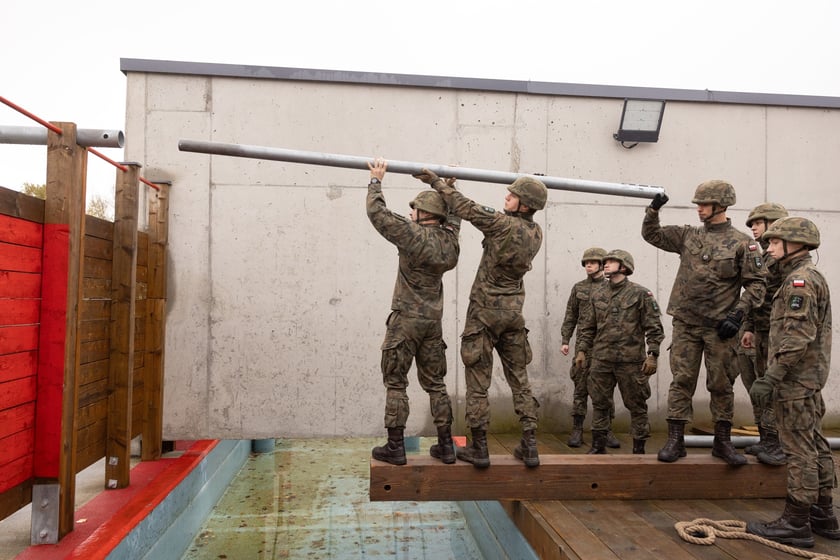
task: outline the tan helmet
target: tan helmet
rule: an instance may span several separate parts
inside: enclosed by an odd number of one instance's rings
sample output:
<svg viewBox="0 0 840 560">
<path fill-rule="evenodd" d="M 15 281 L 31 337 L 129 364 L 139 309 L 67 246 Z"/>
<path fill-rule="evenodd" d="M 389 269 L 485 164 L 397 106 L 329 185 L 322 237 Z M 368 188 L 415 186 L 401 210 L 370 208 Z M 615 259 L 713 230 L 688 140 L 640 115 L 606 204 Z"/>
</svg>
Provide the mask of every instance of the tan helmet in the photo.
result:
<svg viewBox="0 0 840 560">
<path fill-rule="evenodd" d="M 789 216 L 785 207 L 780 204 L 771 202 L 765 202 L 755 207 L 750 213 L 746 222 L 746 226 L 750 227 L 755 220 L 763 219 L 770 223 L 781 218 Z"/>
<path fill-rule="evenodd" d="M 692 202 L 694 204 L 716 204 L 723 207 L 729 207 L 735 204 L 736 200 L 736 194 L 734 188 L 730 183 L 720 180 L 710 180 L 704 182 L 697 186 Z"/>
<path fill-rule="evenodd" d="M 772 238 L 776 238 L 791 242 L 800 243 L 805 246 L 815 249 L 820 246 L 820 232 L 816 225 L 808 219 L 800 217 L 784 217 L 774 222 L 762 236 L 762 240 L 768 240 Z"/>
<path fill-rule="evenodd" d="M 446 218 L 448 211 L 445 202 L 440 194 L 433 190 L 423 190 L 410 202 L 410 208 L 422 210 L 441 218 Z"/>
<path fill-rule="evenodd" d="M 526 176 L 517 178 L 512 184 L 508 186 L 508 190 L 519 197 L 521 202 L 533 210 L 541 210 L 545 207 L 547 199 L 547 188 L 543 182 L 535 177 Z"/>
<path fill-rule="evenodd" d="M 596 261 L 603 264 L 603 259 L 607 252 L 603 248 L 597 247 L 592 247 L 585 250 L 581 258 L 581 266 L 585 266 L 586 261 Z"/>
<path fill-rule="evenodd" d="M 626 275 L 628 276 L 632 274 L 634 270 L 634 260 L 631 254 L 625 250 L 615 249 L 608 252 L 604 257 L 603 261 L 612 260 L 616 260 L 627 269 Z"/>
</svg>

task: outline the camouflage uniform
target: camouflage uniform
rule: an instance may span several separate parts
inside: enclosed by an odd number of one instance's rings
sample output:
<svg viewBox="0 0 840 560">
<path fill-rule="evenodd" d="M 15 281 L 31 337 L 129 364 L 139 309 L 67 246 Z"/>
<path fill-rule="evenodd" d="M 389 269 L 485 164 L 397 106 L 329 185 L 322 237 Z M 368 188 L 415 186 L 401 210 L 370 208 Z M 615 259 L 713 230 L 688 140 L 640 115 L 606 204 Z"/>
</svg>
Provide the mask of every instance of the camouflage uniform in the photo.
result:
<svg viewBox="0 0 840 560">
<path fill-rule="evenodd" d="M 724 223 L 695 226 L 660 226 L 658 211 L 648 207 L 643 221 L 642 236 L 649 243 L 660 249 L 680 255 L 680 265 L 672 288 L 667 311 L 673 318 L 672 349 L 669 362 L 674 377 L 669 390 L 667 419 L 678 421 L 691 421 L 693 416 L 692 398 L 696 389 L 701 360 L 704 356 L 707 373 L 706 385 L 710 395 L 710 409 L 714 421 L 730 422 L 734 414 L 734 399 L 733 382 L 737 372 L 728 363 L 735 359 L 733 341 L 720 339 L 716 326 L 733 310 L 746 315 L 763 300 L 765 291 L 763 262 L 759 248 L 746 234 L 733 228 L 729 219 Z"/>
<path fill-rule="evenodd" d="M 782 260 L 779 264 L 779 273 L 784 280 L 772 299 L 769 338 L 769 358 L 766 376 L 775 381 L 775 396 L 774 403 L 779 438 L 788 460 L 788 496 L 802 504 L 817 503 L 820 489 L 836 488 L 835 467 L 829 445 L 821 431 L 821 422 L 825 409 L 821 392 L 826 382 L 830 368 L 832 326 L 830 294 L 827 282 L 814 265 L 808 253 Z"/>
<path fill-rule="evenodd" d="M 390 211 L 386 206 L 380 184 L 372 182 L 368 187 L 367 202 L 367 214 L 375 229 L 386 239 L 398 248 L 399 264 L 385 338 L 382 347 L 381 367 L 386 391 L 385 428 L 404 428 L 409 414 L 409 404 L 407 395 L 408 375 L 412 360 L 416 360 L 418 380 L 422 388 L 429 394 L 431 412 L 436 426 L 450 426 L 452 419 L 452 409 L 444 380 L 446 373 L 445 344 L 443 340 L 441 322 L 443 306 L 442 274 L 456 266 L 459 254 L 458 228 L 450 224 L 421 225 Z"/>
<path fill-rule="evenodd" d="M 578 348 L 585 352 L 591 352 L 592 358 L 588 385 L 593 404 L 592 430 L 606 432 L 610 427 L 610 406 L 617 383 L 624 403 L 631 415 L 631 434 L 634 440 L 646 440 L 650 434 L 647 401 L 651 394 L 649 377 L 640 371 L 645 358 L 645 339 L 648 352 L 658 356 L 664 336 L 659 307 L 649 290 L 624 278 L 618 282 L 607 282 L 592 291 L 590 312 L 585 315 L 579 331 Z"/>
<path fill-rule="evenodd" d="M 563 323 L 561 329 L 561 345 L 568 345 L 573 333 L 577 327 L 575 347 L 572 356 L 580 350 L 580 331 L 578 327 L 581 323 L 585 312 L 589 305 L 592 291 L 596 287 L 607 283 L 604 277 L 596 279 L 588 277 L 574 284 L 568 299 Z M 587 385 L 590 366 L 590 353 L 586 351 L 586 360 L 582 368 L 578 368 L 573 361 L 570 371 L 570 377 L 573 382 L 574 387 L 572 408 L 571 415 L 585 417 L 587 409 L 587 400 L 589 396 Z M 613 400 L 611 395 L 609 400 Z"/>
<path fill-rule="evenodd" d="M 465 326 L 462 335 L 461 356 L 464 364 L 467 389 L 466 402 L 466 422 L 471 429 L 486 429 L 490 421 L 490 410 L 487 392 L 491 384 L 494 348 L 498 352 L 507 382 L 511 389 L 515 412 L 519 417 L 523 430 L 536 430 L 538 402 L 533 396 L 526 368 L 532 357 L 522 310 L 525 298 L 523 277 L 531 268 L 531 264 L 541 246 L 543 235 L 540 227 L 529 214 L 505 214 L 475 203 L 441 180 L 431 185 L 442 194 L 451 212 L 455 215 L 470 222 L 484 234 L 483 253 L 471 291 Z"/>
</svg>

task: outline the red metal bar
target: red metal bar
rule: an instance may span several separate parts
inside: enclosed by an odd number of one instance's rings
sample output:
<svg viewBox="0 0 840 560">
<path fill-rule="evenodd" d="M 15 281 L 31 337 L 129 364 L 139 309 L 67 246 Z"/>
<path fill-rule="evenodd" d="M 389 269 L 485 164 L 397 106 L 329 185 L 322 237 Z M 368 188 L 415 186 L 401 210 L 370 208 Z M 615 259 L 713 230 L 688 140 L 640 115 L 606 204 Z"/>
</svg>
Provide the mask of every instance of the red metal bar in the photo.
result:
<svg viewBox="0 0 840 560">
<path fill-rule="evenodd" d="M 119 169 L 124 172 L 128 171 L 127 167 L 112 160 L 106 156 L 95 149 L 88 146 L 87 150 L 97 156 L 109 163 L 113 165 Z M 142 177 L 138 177 L 140 181 L 150 186 L 156 190 L 160 190 L 158 186 Z"/>
<path fill-rule="evenodd" d="M 159 191 L 160 190 L 159 186 L 151 182 L 143 177 L 139 177 L 139 180 L 149 186 Z"/>
<path fill-rule="evenodd" d="M 58 127 L 38 117 L 32 113 L 15 104 L 4 97 L 0 96 L 0 101 L 15 110 L 44 126 L 59 135 L 63 134 L 62 130 Z"/>
</svg>

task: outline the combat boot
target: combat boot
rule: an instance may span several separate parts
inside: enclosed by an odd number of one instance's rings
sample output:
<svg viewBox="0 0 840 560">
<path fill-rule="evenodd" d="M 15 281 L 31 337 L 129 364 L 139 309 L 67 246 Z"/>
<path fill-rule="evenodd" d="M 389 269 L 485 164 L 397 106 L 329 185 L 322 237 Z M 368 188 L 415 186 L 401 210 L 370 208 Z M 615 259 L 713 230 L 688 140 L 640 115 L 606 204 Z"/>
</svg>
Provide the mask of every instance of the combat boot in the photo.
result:
<svg viewBox="0 0 840 560">
<path fill-rule="evenodd" d="M 456 452 L 457 458 L 463 461 L 471 463 L 477 468 L 485 468 L 490 466 L 489 452 L 487 447 L 486 430 L 478 428 L 472 428 L 472 440 L 471 444 L 465 447 L 457 447 Z"/>
<path fill-rule="evenodd" d="M 778 432 L 768 430 L 766 433 L 765 444 L 763 448 L 757 454 L 758 461 L 762 463 L 774 466 L 781 466 L 787 464 L 787 459 L 786 455 L 782 449 L 779 441 Z"/>
<path fill-rule="evenodd" d="M 607 430 L 593 430 L 592 433 L 593 438 L 593 442 L 591 447 L 587 454 L 606 454 L 606 438 Z"/>
<path fill-rule="evenodd" d="M 810 522 L 812 531 L 816 534 L 834 540 L 840 540 L 840 524 L 834 512 L 832 501 L 832 497 L 829 493 L 828 495 L 820 495 L 817 504 L 810 505 Z"/>
<path fill-rule="evenodd" d="M 751 455 L 758 455 L 759 452 L 763 450 L 766 444 L 766 437 L 767 429 L 760 425 L 758 426 L 759 436 L 759 442 L 745 447 L 744 452 Z"/>
<path fill-rule="evenodd" d="M 456 462 L 455 450 L 451 434 L 451 425 L 437 427 L 438 443 L 431 446 L 429 451 L 431 456 L 440 460 L 446 464 L 452 464 Z"/>
<path fill-rule="evenodd" d="M 633 447 L 632 454 L 645 454 L 645 444 L 646 440 L 642 439 L 635 439 L 634 437 L 633 443 Z"/>
<path fill-rule="evenodd" d="M 584 415 L 573 415 L 573 425 L 567 443 L 567 445 L 574 448 L 579 447 L 584 443 L 583 438 L 583 429 Z"/>
<path fill-rule="evenodd" d="M 798 504 L 788 496 L 784 512 L 779 519 L 767 523 L 749 522 L 746 528 L 747 533 L 754 534 L 779 543 L 802 548 L 812 548 L 815 543 L 811 530 L 809 519 L 811 506 L 807 504 Z"/>
<path fill-rule="evenodd" d="M 747 464 L 747 459 L 744 455 L 737 452 L 730 439 L 731 429 L 731 422 L 727 421 L 717 421 L 715 424 L 715 432 L 712 451 L 712 456 L 724 459 L 730 465 L 739 466 Z"/>
<path fill-rule="evenodd" d="M 515 448 L 513 453 L 516 458 L 523 461 L 527 467 L 535 467 L 539 465 L 539 459 L 536 439 L 535 434 L 535 430 L 531 429 L 527 430 L 524 430 L 519 446 Z"/>
<path fill-rule="evenodd" d="M 669 463 L 677 461 L 679 458 L 687 456 L 684 443 L 684 432 L 686 420 L 668 420 L 668 439 L 663 447 L 658 453 L 658 460 Z"/>
<path fill-rule="evenodd" d="M 404 443 L 404 428 L 387 428 L 388 436 L 387 443 L 383 446 L 374 447 L 372 451 L 372 457 L 377 460 L 386 462 L 395 465 L 404 465 L 407 463 Z"/>
<path fill-rule="evenodd" d="M 620 448 L 621 445 L 620 442 L 613 433 L 611 429 L 609 429 L 606 434 L 606 439 L 605 443 L 606 447 L 615 449 Z"/>
</svg>

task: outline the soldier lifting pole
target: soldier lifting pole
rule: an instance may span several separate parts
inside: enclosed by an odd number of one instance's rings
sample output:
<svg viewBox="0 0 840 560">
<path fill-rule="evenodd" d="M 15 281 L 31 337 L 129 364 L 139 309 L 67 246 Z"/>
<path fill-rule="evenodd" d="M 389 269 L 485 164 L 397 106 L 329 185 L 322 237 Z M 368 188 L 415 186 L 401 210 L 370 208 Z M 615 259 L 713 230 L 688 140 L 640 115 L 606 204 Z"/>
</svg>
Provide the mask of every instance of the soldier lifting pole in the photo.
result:
<svg viewBox="0 0 840 560">
<path fill-rule="evenodd" d="M 249 158 L 368 170 L 367 165 L 373 158 L 248 145 L 191 140 L 179 140 L 179 151 Z M 394 160 L 387 160 L 389 172 L 417 175 L 424 167 L 444 178 L 453 177 L 464 180 L 494 183 L 511 184 L 518 178 L 529 174 L 499 171 Z M 652 198 L 657 194 L 666 192 L 663 187 L 622 183 L 615 183 L 538 175 L 548 189 L 552 189 L 642 198 Z"/>
</svg>

